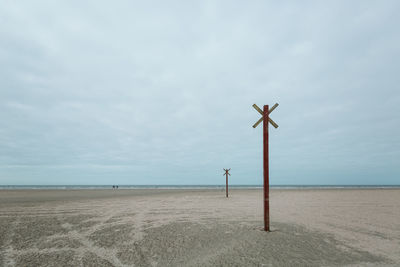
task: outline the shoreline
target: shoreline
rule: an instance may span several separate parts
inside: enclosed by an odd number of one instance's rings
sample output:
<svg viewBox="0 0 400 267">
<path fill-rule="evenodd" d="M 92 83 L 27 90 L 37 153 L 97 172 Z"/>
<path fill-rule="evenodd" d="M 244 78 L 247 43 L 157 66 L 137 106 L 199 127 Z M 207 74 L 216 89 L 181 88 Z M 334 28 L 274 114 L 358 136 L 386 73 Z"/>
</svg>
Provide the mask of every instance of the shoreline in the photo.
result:
<svg viewBox="0 0 400 267">
<path fill-rule="evenodd" d="M 154 185 L 144 185 L 140 186 L 134 185 L 118 185 L 118 188 L 112 188 L 113 185 L 41 185 L 0 185 L 0 192 L 3 190 L 142 190 L 140 189 L 147 190 L 212 190 L 225 189 L 225 185 Z M 270 190 L 283 189 L 281 190 L 312 189 L 400 189 L 400 185 L 270 185 Z M 230 189 L 262 189 L 264 185 L 228 185 Z"/>
</svg>

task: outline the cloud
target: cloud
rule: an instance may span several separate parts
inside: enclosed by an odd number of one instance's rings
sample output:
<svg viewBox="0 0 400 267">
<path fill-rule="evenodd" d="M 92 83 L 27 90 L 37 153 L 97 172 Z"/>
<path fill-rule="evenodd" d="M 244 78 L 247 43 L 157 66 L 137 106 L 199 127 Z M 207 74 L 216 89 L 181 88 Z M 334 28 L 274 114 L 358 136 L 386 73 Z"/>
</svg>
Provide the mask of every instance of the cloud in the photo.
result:
<svg viewBox="0 0 400 267">
<path fill-rule="evenodd" d="M 2 1 L 0 33 L 0 184 L 75 183 L 91 184 L 106 183 L 147 184 L 222 184 L 221 168 L 232 167 L 232 182 L 238 184 L 261 184 L 262 129 L 250 127 L 260 116 L 250 105 L 281 104 L 271 115 L 280 126 L 277 130 L 270 128 L 271 180 L 273 184 L 334 183 L 361 183 L 370 173 L 383 174 L 378 179 L 368 178 L 367 183 L 398 184 L 400 143 L 399 102 L 397 67 L 399 63 L 399 4 L 395 1 L 373 2 L 336 2 L 235 3 L 227 1 L 150 3 L 123 1 L 111 4 L 107 2 L 28 2 Z"/>
</svg>

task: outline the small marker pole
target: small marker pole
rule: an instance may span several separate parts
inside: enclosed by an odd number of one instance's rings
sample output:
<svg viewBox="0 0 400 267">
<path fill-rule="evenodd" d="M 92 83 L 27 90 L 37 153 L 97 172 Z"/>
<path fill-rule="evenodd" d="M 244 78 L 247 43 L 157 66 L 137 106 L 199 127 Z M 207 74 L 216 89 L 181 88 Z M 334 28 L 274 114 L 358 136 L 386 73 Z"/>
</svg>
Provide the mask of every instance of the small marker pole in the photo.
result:
<svg viewBox="0 0 400 267">
<path fill-rule="evenodd" d="M 230 169 L 224 169 L 225 173 L 224 175 L 226 175 L 226 196 L 228 199 L 228 175 L 230 175 L 229 172 Z"/>
<path fill-rule="evenodd" d="M 228 199 L 228 173 L 226 173 L 226 196 Z"/>
<path fill-rule="evenodd" d="M 269 159 L 268 152 L 269 148 L 268 139 L 269 135 L 268 134 L 268 123 L 269 125 L 268 118 L 269 114 L 268 109 L 269 109 L 268 105 L 264 105 L 263 112 L 263 144 L 263 169 L 264 196 L 264 227 L 265 231 L 270 231 L 269 209 Z"/>
</svg>

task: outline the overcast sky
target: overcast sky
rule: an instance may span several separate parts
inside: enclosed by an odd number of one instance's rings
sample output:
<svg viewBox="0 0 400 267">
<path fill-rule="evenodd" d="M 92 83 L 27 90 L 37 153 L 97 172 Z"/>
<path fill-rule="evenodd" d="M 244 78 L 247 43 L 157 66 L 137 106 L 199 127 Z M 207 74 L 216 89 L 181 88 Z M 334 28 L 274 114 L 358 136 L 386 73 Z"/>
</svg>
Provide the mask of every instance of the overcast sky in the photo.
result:
<svg viewBox="0 0 400 267">
<path fill-rule="evenodd" d="M 223 168 L 231 168 L 230 184 L 262 184 L 262 124 L 254 130 L 251 126 L 261 117 L 251 105 L 280 104 L 270 116 L 280 127 L 270 127 L 270 184 L 400 184 L 400 1 L 119 1 L 22 1 L 0 0 L 0 184 L 224 184 Z"/>
</svg>

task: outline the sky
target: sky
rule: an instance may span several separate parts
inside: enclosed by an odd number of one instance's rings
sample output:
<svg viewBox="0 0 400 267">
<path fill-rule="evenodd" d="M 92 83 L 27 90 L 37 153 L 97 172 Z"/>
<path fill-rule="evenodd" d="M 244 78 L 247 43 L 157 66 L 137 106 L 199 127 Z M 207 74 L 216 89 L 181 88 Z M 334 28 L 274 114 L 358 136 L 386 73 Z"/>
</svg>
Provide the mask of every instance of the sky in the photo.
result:
<svg viewBox="0 0 400 267">
<path fill-rule="evenodd" d="M 0 185 L 131 184 L 225 184 L 223 168 L 231 168 L 230 184 L 263 184 L 263 145 L 262 124 L 254 129 L 252 125 L 261 117 L 253 106 L 280 104 L 270 115 L 280 128 L 269 127 L 270 183 L 274 185 L 303 185 L 400 184 L 400 1 L 104 1 L 26 1 L 0 0 Z"/>
</svg>

